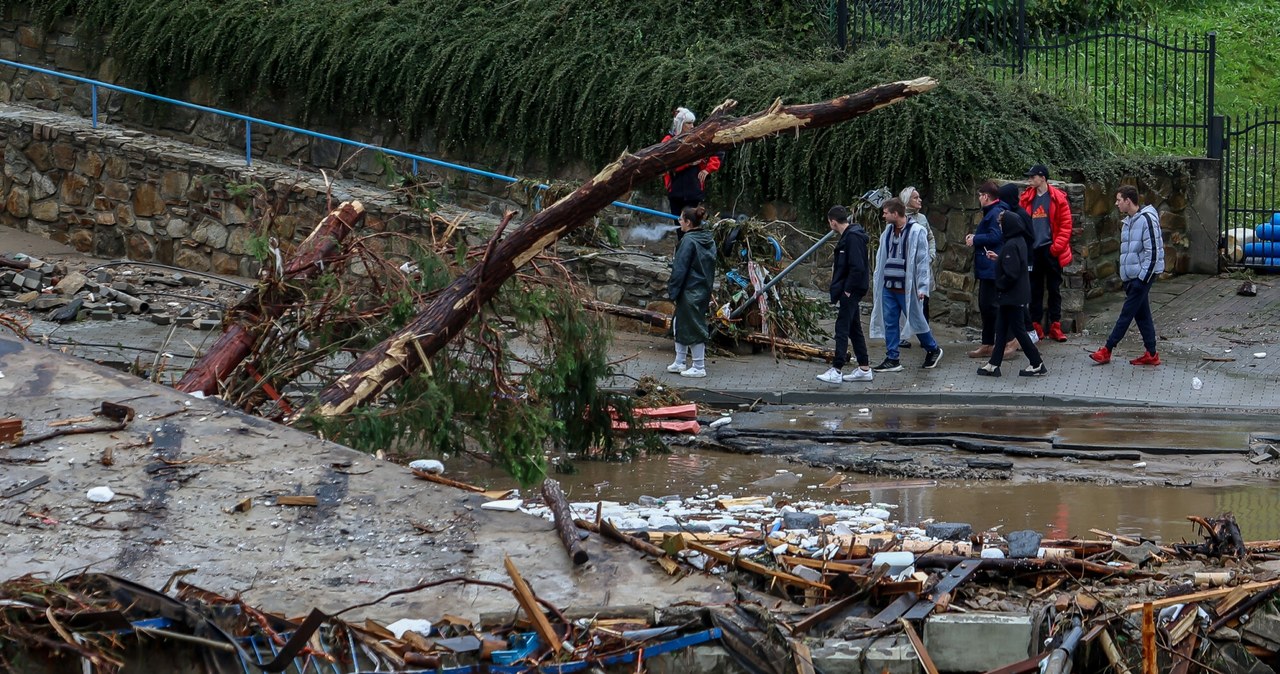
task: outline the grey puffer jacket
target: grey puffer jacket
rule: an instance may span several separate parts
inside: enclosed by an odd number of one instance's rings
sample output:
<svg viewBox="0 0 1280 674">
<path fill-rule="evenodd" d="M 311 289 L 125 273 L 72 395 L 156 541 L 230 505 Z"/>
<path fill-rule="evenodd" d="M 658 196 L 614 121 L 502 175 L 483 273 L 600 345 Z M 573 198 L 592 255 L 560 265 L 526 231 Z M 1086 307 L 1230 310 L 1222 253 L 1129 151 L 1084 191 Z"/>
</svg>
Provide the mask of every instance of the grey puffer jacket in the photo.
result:
<svg viewBox="0 0 1280 674">
<path fill-rule="evenodd" d="M 1152 206 L 1146 205 L 1135 214 L 1124 219 L 1122 223 L 1120 257 L 1120 281 L 1140 280 L 1145 283 L 1149 283 L 1165 270 L 1165 254 L 1159 215 Z"/>
</svg>

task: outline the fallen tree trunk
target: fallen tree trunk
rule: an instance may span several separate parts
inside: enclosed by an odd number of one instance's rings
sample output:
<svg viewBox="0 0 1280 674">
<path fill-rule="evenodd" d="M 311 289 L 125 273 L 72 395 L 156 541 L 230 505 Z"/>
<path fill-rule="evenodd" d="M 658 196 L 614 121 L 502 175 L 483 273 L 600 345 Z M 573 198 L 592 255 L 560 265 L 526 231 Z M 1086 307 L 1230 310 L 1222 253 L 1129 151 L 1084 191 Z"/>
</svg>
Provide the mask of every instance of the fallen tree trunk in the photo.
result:
<svg viewBox="0 0 1280 674">
<path fill-rule="evenodd" d="M 192 366 L 174 386 L 177 390 L 189 393 L 198 391 L 205 394 L 216 394 L 219 385 L 239 364 L 253 352 L 267 327 L 293 304 L 285 298 L 286 282 L 312 279 L 320 274 L 325 264 L 333 260 L 340 251 L 341 243 L 365 217 L 363 204 L 357 202 L 344 202 L 326 216 L 315 229 L 298 247 L 283 269 L 282 279 L 260 285 L 229 311 L 226 329 L 199 361 Z"/>
<path fill-rule="evenodd" d="M 734 120 L 727 115 L 737 103 L 728 100 L 691 132 L 633 153 L 625 153 L 569 195 L 535 215 L 501 241 L 491 241 L 483 259 L 434 297 L 432 302 L 402 329 L 352 363 L 343 375 L 320 393 L 313 413 L 323 417 L 334 417 L 371 402 L 401 379 L 419 370 L 425 361 L 444 348 L 520 267 L 628 191 L 667 172 L 671 167 L 684 165 L 740 145 L 785 132 L 795 133 L 832 126 L 935 88 L 938 82 L 930 77 L 881 85 L 821 103 L 785 106 L 778 100 L 768 110 Z"/>
<path fill-rule="evenodd" d="M 613 304 L 595 300 L 588 300 L 583 303 L 585 308 L 596 312 L 609 314 L 640 321 L 652 326 L 664 329 L 670 329 L 672 316 L 661 312 Z"/>
<path fill-rule="evenodd" d="M 589 556 L 581 544 L 570 507 L 561 486 L 555 479 L 545 478 L 542 487 L 542 492 L 545 500 L 553 515 L 556 530 L 567 552 L 575 565 L 580 565 L 589 561 Z"/>
</svg>

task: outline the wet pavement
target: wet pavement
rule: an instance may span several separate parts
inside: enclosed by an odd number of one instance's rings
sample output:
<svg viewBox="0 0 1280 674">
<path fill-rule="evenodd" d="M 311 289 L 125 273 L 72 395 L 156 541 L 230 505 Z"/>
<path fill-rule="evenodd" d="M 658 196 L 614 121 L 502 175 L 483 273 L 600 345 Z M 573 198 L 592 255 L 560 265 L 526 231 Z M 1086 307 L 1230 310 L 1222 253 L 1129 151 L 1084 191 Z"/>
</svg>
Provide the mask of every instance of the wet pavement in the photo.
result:
<svg viewBox="0 0 1280 674">
<path fill-rule="evenodd" d="M 1086 323 L 1085 333 L 1071 335 L 1066 343 L 1039 342 L 1050 375 L 1042 378 L 1016 377 L 1016 370 L 1027 365 L 1025 357 L 1006 362 L 1002 379 L 976 376 L 981 361 L 967 358 L 964 353 L 976 347 L 971 330 L 935 325 L 935 335 L 946 352 L 938 369 L 920 369 L 924 355 L 919 347 L 902 351 L 903 372 L 877 373 L 873 382 L 822 383 L 813 378 L 825 370 L 828 364 L 775 358 L 768 354 L 746 355 L 719 354 L 708 357 L 707 378 L 694 381 L 664 372 L 673 355 L 670 341 L 658 335 L 619 333 L 612 355 L 622 362 L 623 376 L 613 383 L 620 387 L 647 374 L 686 390 L 697 399 L 728 404 L 758 400 L 771 403 L 923 404 L 979 404 L 1020 406 L 1091 405 L 1104 407 L 1112 404 L 1268 410 L 1280 412 L 1280 285 L 1259 283 L 1256 298 L 1235 295 L 1239 279 L 1187 275 L 1158 282 L 1152 296 L 1163 366 L 1135 367 L 1127 362 L 1143 350 L 1135 327 L 1121 343 L 1111 364 L 1098 367 L 1087 355 L 1102 344 L 1116 316 L 1121 297 L 1113 295 L 1088 303 L 1094 317 Z M 867 344 L 873 364 L 885 357 L 882 339 Z M 1205 358 L 1232 358 L 1225 362 Z"/>
</svg>

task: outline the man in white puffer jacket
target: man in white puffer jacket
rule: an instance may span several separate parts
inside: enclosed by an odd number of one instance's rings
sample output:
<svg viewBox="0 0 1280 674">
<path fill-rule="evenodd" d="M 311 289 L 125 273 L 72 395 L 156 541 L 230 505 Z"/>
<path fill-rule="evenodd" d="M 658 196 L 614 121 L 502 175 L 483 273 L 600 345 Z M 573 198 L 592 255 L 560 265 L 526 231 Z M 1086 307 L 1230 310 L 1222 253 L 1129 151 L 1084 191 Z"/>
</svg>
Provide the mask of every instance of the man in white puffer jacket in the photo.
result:
<svg viewBox="0 0 1280 674">
<path fill-rule="evenodd" d="M 1112 351 L 1126 334 L 1132 322 L 1136 321 L 1145 347 L 1144 355 L 1129 361 L 1134 365 L 1161 365 L 1156 348 L 1157 335 L 1150 306 L 1149 295 L 1152 284 L 1165 269 L 1164 245 L 1158 213 L 1151 205 L 1140 206 L 1137 188 L 1126 184 L 1116 191 L 1116 206 L 1125 217 L 1122 224 L 1120 255 L 1120 276 L 1127 296 L 1115 325 L 1105 345 L 1089 355 L 1097 364 L 1110 363 Z"/>
</svg>

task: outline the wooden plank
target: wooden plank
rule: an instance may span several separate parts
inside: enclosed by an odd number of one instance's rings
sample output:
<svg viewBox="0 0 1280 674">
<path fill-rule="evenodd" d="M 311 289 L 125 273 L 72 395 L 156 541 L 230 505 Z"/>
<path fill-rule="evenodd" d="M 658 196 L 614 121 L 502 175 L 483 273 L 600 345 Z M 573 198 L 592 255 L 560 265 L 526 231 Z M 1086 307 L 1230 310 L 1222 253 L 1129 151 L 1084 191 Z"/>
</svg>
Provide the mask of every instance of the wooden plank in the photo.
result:
<svg viewBox="0 0 1280 674">
<path fill-rule="evenodd" d="M 1109 629 L 1104 629 L 1100 636 L 1100 642 L 1104 653 L 1117 674 L 1131 674 L 1129 667 L 1120 653 L 1112 637 Z"/>
<path fill-rule="evenodd" d="M 544 643 L 548 645 L 558 654 L 563 649 L 559 637 L 542 611 L 533 593 L 518 571 L 514 563 L 509 556 L 504 555 L 504 565 L 513 585 L 515 598 L 528 617 L 532 620 L 534 629 Z"/>
<path fill-rule="evenodd" d="M 1152 603 L 1147 603 L 1142 606 L 1141 634 L 1142 656 L 1142 674 L 1158 674 L 1158 653 L 1156 639 L 1155 610 Z"/>
<path fill-rule="evenodd" d="M 19 418 L 7 418 L 5 419 L 0 419 L 0 443 L 9 443 L 18 441 L 22 438 L 24 431 L 23 420 Z"/>
<path fill-rule="evenodd" d="M 869 566 L 846 562 L 817 559 L 787 555 L 780 555 L 777 560 L 788 566 L 803 566 L 831 573 L 843 573 L 862 576 L 869 570 Z"/>
<path fill-rule="evenodd" d="M 984 674 L 1027 674 L 1038 671 L 1041 663 L 1047 656 L 1047 653 L 1041 653 L 1021 661 L 997 668 L 998 669 L 989 670 Z"/>
<path fill-rule="evenodd" d="M 922 666 L 927 674 L 939 674 L 939 671 L 928 654 L 918 634 L 910 622 L 904 618 L 900 620 L 902 627 L 918 657 Z"/>
<path fill-rule="evenodd" d="M 482 493 L 486 490 L 480 487 L 442 477 L 435 474 L 420 470 L 410 469 L 414 476 L 427 481 L 476 493 Z"/>
<path fill-rule="evenodd" d="M 762 496 L 749 496 L 736 498 L 718 499 L 715 504 L 717 508 L 724 510 L 728 510 L 734 507 L 745 507 L 758 506 L 763 507 L 768 504 L 770 497 Z"/>
<path fill-rule="evenodd" d="M 1192 665 L 1196 664 L 1193 658 L 1198 642 L 1198 635 L 1193 632 L 1191 632 L 1186 640 L 1178 647 L 1173 650 L 1173 664 L 1169 671 L 1172 674 L 1190 674 Z"/>
<path fill-rule="evenodd" d="M 1235 587 L 1221 588 L 1159 599 L 1146 603 L 1131 604 L 1125 607 L 1122 612 L 1127 613 L 1141 610 L 1148 605 L 1158 609 L 1177 604 L 1202 601 L 1224 597 L 1238 590 L 1246 591 L 1268 589 L 1273 587 L 1280 586 L 1280 580 L 1246 583 Z"/>
<path fill-rule="evenodd" d="M 828 592 L 832 589 L 828 585 L 807 580 L 791 574 L 771 569 L 760 564 L 722 551 L 695 541 L 685 540 L 685 546 L 719 561 L 732 565 L 744 570 L 767 576 L 786 584 L 808 589 L 819 589 Z"/>
<path fill-rule="evenodd" d="M 789 639 L 788 642 L 791 648 L 794 662 L 796 666 L 796 674 L 816 674 L 810 649 L 804 642 L 798 639 Z"/>
<path fill-rule="evenodd" d="M 318 500 L 316 496 L 307 496 L 283 495 L 276 497 L 276 505 L 281 506 L 306 506 L 313 507 L 318 505 Z"/>
<path fill-rule="evenodd" d="M 963 561 L 954 568 L 944 577 L 930 589 L 926 596 L 909 609 L 904 617 L 908 620 L 921 620 L 928 616 L 932 611 L 940 598 L 950 593 L 974 575 L 983 563 L 981 559 Z"/>
<path fill-rule="evenodd" d="M 799 636 L 807 632 L 814 627 L 834 618 L 853 606 L 862 602 L 864 598 L 861 593 L 856 593 L 827 604 L 817 611 L 803 619 L 792 628 L 793 636 Z"/>
</svg>

